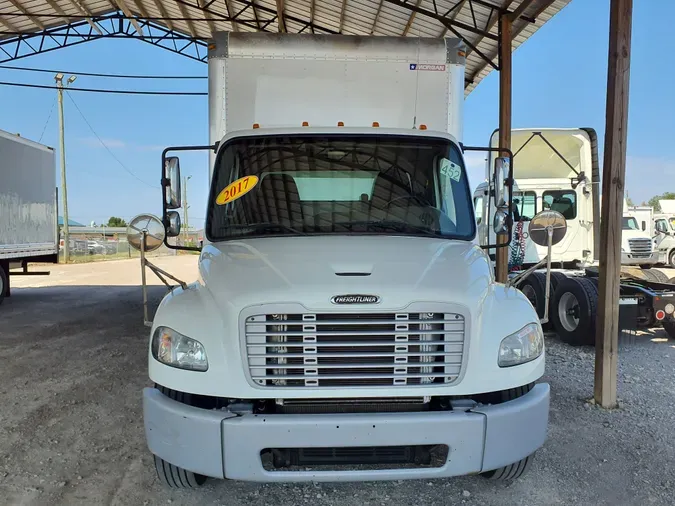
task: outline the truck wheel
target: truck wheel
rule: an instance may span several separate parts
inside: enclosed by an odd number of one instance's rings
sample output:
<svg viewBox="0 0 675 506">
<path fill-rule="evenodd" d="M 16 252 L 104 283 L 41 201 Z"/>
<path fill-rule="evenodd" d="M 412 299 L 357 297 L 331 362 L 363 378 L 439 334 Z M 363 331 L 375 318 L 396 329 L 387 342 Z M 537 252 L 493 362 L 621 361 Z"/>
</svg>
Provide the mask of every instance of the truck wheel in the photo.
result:
<svg viewBox="0 0 675 506">
<path fill-rule="evenodd" d="M 551 316 L 554 328 L 562 341 L 573 346 L 594 345 L 595 341 L 595 325 L 597 310 L 598 291 L 594 282 L 587 278 L 575 277 L 569 277 L 559 282 L 553 297 L 553 310 Z"/>
<path fill-rule="evenodd" d="M 550 275 L 551 283 L 551 299 L 553 293 L 557 287 L 560 282 L 561 281 L 567 278 L 567 277 L 564 273 L 560 272 L 551 272 L 551 277 Z"/>
<path fill-rule="evenodd" d="M 535 272 L 521 282 L 518 288 L 528 299 L 538 314 L 539 318 L 542 318 L 544 314 L 545 304 L 545 276 Z"/>
<path fill-rule="evenodd" d="M 185 470 L 167 462 L 153 454 L 156 469 L 159 480 L 163 485 L 172 488 L 195 488 L 199 487 L 205 483 L 207 477 Z"/>
<path fill-rule="evenodd" d="M 649 274 L 653 276 L 654 277 L 656 282 L 663 283 L 668 283 L 669 278 L 666 274 L 661 271 L 657 269 L 653 269 L 649 271 Z"/>
<path fill-rule="evenodd" d="M 671 268 L 675 268 L 675 249 L 673 250 L 671 250 L 668 257 L 668 263 Z"/>
<path fill-rule="evenodd" d="M 534 453 L 525 458 L 517 462 L 495 470 L 482 473 L 482 476 L 491 480 L 500 480 L 498 481 L 512 480 L 516 479 L 523 475 L 529 468 L 534 457 Z"/>
<path fill-rule="evenodd" d="M 7 292 L 9 284 L 8 281 L 8 276 L 3 265 L 0 263 L 0 305 L 2 302 Z"/>
<path fill-rule="evenodd" d="M 668 335 L 670 339 L 675 339 L 675 320 L 671 319 L 667 320 L 663 320 L 662 322 L 662 326 Z"/>
</svg>

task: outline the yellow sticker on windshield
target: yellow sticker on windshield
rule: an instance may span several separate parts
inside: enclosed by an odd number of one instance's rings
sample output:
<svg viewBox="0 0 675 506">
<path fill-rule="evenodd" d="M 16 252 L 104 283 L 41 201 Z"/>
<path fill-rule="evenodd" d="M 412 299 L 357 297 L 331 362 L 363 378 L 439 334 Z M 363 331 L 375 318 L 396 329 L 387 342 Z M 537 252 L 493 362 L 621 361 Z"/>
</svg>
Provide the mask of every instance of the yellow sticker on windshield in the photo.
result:
<svg viewBox="0 0 675 506">
<path fill-rule="evenodd" d="M 218 195 L 216 199 L 216 205 L 224 205 L 240 198 L 254 188 L 257 184 L 259 180 L 258 176 L 250 175 L 239 179 L 233 182 L 223 189 Z"/>
</svg>

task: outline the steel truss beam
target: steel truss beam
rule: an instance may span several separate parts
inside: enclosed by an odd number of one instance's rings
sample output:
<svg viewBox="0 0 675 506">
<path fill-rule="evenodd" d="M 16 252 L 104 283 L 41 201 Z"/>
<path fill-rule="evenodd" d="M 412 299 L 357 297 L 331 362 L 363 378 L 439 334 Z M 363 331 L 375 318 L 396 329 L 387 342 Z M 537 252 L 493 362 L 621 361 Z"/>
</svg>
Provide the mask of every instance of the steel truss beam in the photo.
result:
<svg viewBox="0 0 675 506">
<path fill-rule="evenodd" d="M 119 11 L 112 14 L 100 16 L 31 34 L 21 34 L 6 40 L 0 40 L 0 63 L 100 38 L 128 37 L 138 39 L 199 61 L 206 62 L 206 41 L 198 37 L 192 26 L 190 36 L 162 26 L 158 22 L 172 26 L 171 20 L 158 20 L 130 17 Z M 433 11 L 420 7 L 421 2 L 412 0 L 381 0 L 380 8 L 385 3 L 409 10 L 411 14 L 409 24 L 411 25 L 415 15 L 423 16 L 434 19 L 455 35 L 462 38 L 471 51 L 478 55 L 490 66 L 499 71 L 499 66 L 494 62 L 496 55 L 486 55 L 476 48 L 481 39 L 497 41 L 499 37 L 491 31 L 497 18 L 504 14 L 512 14 L 514 18 L 525 21 L 523 28 L 530 22 L 534 22 L 541 9 L 532 18 L 521 15 L 525 8 L 510 13 L 506 8 L 511 2 L 498 6 L 487 0 L 457 0 L 447 12 L 441 12 L 433 0 Z M 186 7 L 200 11 L 208 18 L 209 26 L 213 31 L 213 21 L 219 20 L 231 22 L 233 26 L 241 25 L 261 31 L 270 31 L 270 25 L 276 22 L 285 25 L 289 21 L 301 26 L 296 30 L 300 33 L 306 32 L 335 34 L 340 32 L 317 24 L 311 15 L 308 20 L 284 12 L 283 21 L 279 20 L 279 10 L 255 3 L 255 0 L 237 0 L 238 12 L 233 9 L 226 15 L 208 9 L 217 0 L 174 0 L 184 12 Z M 490 9 L 487 26 L 478 26 L 473 5 Z M 465 4 L 469 4 L 472 23 L 458 22 L 456 17 Z M 242 15 L 248 11 L 253 13 L 255 20 L 242 19 Z M 268 15 L 268 19 L 259 19 L 258 12 Z M 523 0 L 523 5 L 529 5 L 532 0 Z M 475 78 L 475 74 L 467 79 L 468 84 Z M 470 41 L 467 34 L 477 35 Z M 189 19 L 184 13 L 182 19 Z M 148 32 L 147 36 L 143 31 L 144 27 Z M 232 3 L 224 0 L 229 7 Z M 190 25 L 194 18 L 189 18 Z"/>
<path fill-rule="evenodd" d="M 109 38 L 134 38 L 151 44 L 198 61 L 206 62 L 207 56 L 207 43 L 189 36 L 166 28 L 151 21 L 136 18 L 136 22 L 143 29 L 143 36 L 139 35 L 129 19 L 122 13 L 115 13 L 109 15 L 93 17 L 89 21 L 84 20 L 53 28 L 47 29 L 37 33 L 21 35 L 8 39 L 0 40 L 0 63 L 6 62 L 71 46 L 94 40 Z"/>
</svg>

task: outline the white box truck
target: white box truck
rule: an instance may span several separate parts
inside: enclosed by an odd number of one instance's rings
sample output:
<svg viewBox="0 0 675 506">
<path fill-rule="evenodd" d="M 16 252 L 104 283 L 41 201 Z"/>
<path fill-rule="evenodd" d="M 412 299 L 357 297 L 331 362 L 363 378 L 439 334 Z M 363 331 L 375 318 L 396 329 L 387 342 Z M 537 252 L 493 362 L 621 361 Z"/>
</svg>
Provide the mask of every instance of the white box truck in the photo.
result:
<svg viewBox="0 0 675 506">
<path fill-rule="evenodd" d="M 28 262 L 53 263 L 58 262 L 57 205 L 55 160 L 54 149 L 7 132 L 0 130 L 0 304 L 10 293 L 10 268 L 23 267 L 22 271 L 11 274 L 26 274 Z"/>
<path fill-rule="evenodd" d="M 465 54 L 461 40 L 220 32 L 209 45 L 210 145 L 201 148 L 213 151 L 204 243 L 199 258 L 199 281 L 168 293 L 156 310 L 148 349 L 151 386 L 143 391 L 145 433 L 160 480 L 171 487 L 193 487 L 210 477 L 258 481 L 382 480 L 443 477 L 481 473 L 496 480 L 520 477 L 547 436 L 549 385 L 539 381 L 544 371 L 544 341 L 540 321 L 529 300 L 518 290 L 496 282 L 489 258 L 477 244 L 474 213 L 461 145 Z M 167 148 L 163 154 L 164 222 L 168 236 L 179 234 L 180 170 L 178 158 L 168 153 L 200 147 Z M 505 161 L 498 159 L 494 190 L 495 202 L 509 201 L 502 189 Z M 507 214 L 500 213 L 495 226 L 504 230 Z"/>
</svg>

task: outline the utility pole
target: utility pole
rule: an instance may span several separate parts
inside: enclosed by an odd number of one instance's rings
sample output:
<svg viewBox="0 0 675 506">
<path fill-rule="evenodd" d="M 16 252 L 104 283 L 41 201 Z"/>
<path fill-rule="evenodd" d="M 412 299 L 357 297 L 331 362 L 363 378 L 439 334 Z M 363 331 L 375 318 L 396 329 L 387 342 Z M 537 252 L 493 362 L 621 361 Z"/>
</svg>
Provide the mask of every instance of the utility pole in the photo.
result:
<svg viewBox="0 0 675 506">
<path fill-rule="evenodd" d="M 187 182 L 191 179 L 191 175 L 184 178 L 183 185 L 183 200 L 184 214 L 183 218 L 185 229 L 184 236 L 184 240 L 186 244 L 190 236 L 189 235 L 188 209 L 189 206 L 188 204 L 187 191 Z"/>
<path fill-rule="evenodd" d="M 57 87 L 57 91 L 59 111 L 59 131 L 60 153 L 61 175 L 61 185 L 63 208 L 63 222 L 64 244 L 64 263 L 68 264 L 70 251 L 69 238 L 69 225 L 67 201 L 66 169 L 65 156 L 64 122 L 63 103 L 63 93 L 64 85 L 63 81 L 64 75 L 58 72 L 55 76 L 55 80 Z M 67 80 L 65 87 L 73 83 L 76 79 L 76 75 L 71 75 Z"/>
</svg>

